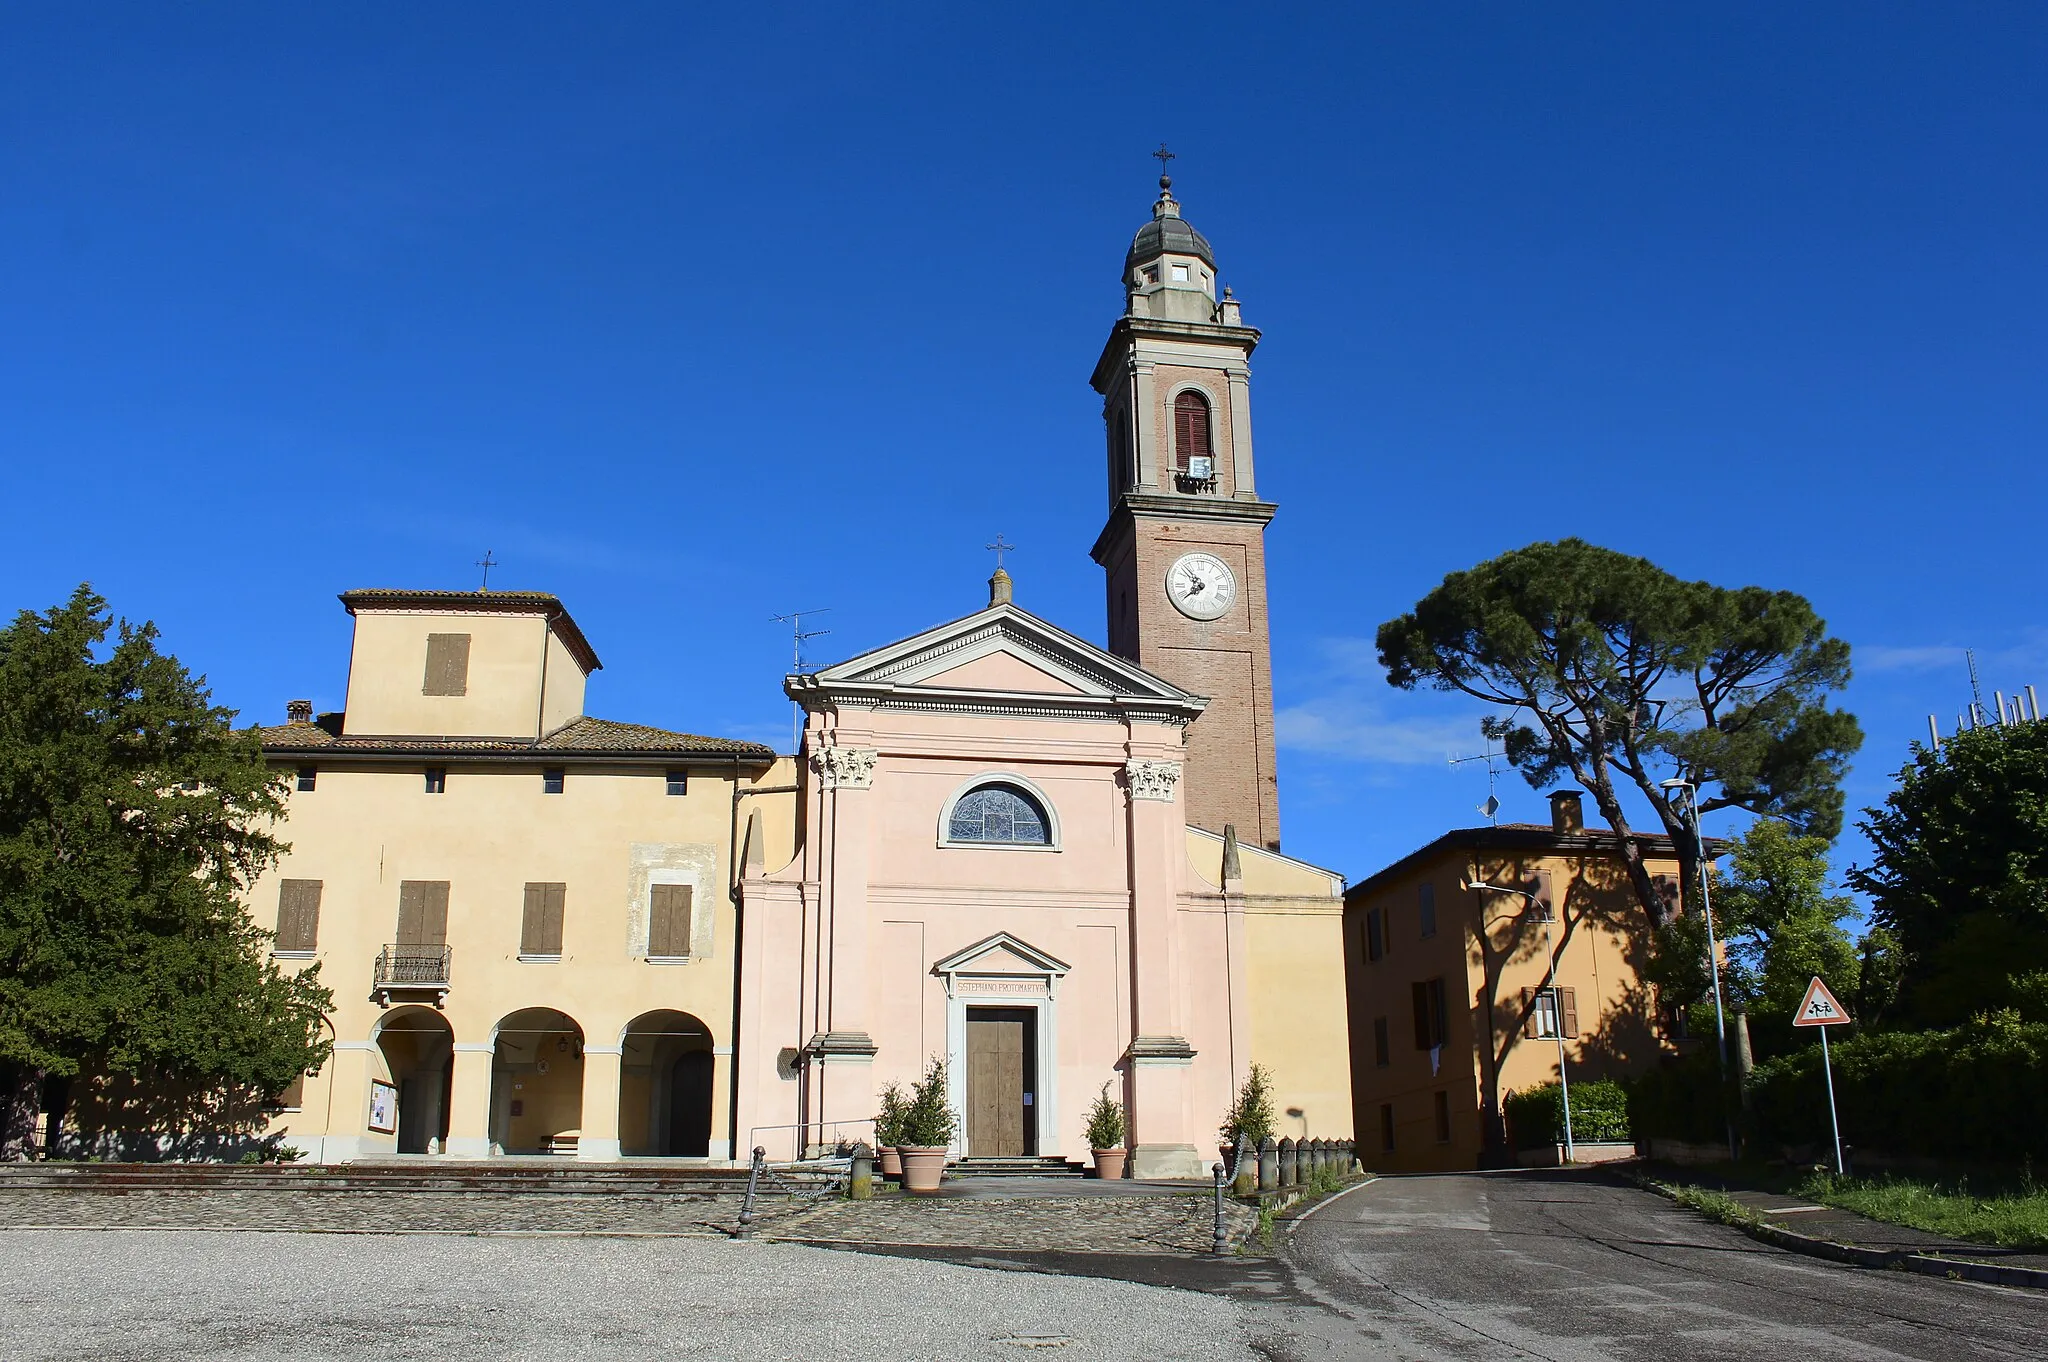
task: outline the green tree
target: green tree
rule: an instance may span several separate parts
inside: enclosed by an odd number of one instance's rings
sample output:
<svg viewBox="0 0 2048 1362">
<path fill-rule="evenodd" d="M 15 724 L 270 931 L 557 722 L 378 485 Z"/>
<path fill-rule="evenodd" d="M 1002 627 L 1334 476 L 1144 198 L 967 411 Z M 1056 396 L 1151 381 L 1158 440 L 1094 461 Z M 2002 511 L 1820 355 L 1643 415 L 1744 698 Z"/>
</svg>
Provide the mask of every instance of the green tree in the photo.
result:
<svg viewBox="0 0 2048 1362">
<path fill-rule="evenodd" d="M 277 1092 L 326 1057 L 318 1028 L 332 1001 L 313 968 L 293 976 L 278 971 L 242 902 L 251 882 L 283 849 L 269 830 L 284 811 L 284 780 L 266 767 L 255 731 L 235 732 L 232 711 L 214 706 L 204 683 L 157 649 L 154 626 L 112 625 L 104 600 L 82 585 L 64 606 L 22 614 L 0 633 L 0 1157 L 19 1158 L 29 1137 L 43 1079 L 113 1073 L 259 1097 Z"/>
<path fill-rule="evenodd" d="M 1761 1034 L 1773 1038 L 1789 1024 L 1812 978 L 1820 975 L 1842 999 L 1858 997 L 1861 963 L 1855 941 L 1841 923 L 1855 912 L 1855 902 L 1846 896 L 1829 892 L 1828 841 L 1799 835 L 1775 820 L 1761 819 L 1750 826 L 1729 850 L 1729 872 L 1716 890 L 1715 915 L 1727 941 L 1731 990 L 1762 1026 Z"/>
<path fill-rule="evenodd" d="M 1667 777 L 1685 777 L 1701 790 L 1701 813 L 1732 807 L 1788 820 L 1801 832 L 1830 839 L 1840 831 L 1843 802 L 1839 784 L 1848 758 L 1862 743 L 1855 717 L 1827 705 L 1849 678 L 1849 652 L 1799 594 L 1756 587 L 1728 588 L 1681 580 L 1644 559 L 1570 539 L 1528 545 L 1446 578 L 1409 612 L 1380 626 L 1379 658 L 1393 686 L 1463 692 L 1500 708 L 1482 723 L 1536 789 L 1570 777 L 1590 793 L 1602 818 L 1622 840 L 1624 866 L 1636 899 L 1655 927 L 1671 919 L 1673 907 L 1656 891 L 1631 832 L 1623 794 L 1633 788 L 1679 847 L 1687 886 L 1697 882 L 1697 853 L 1676 800 L 1660 784 Z"/>
<path fill-rule="evenodd" d="M 1867 810 L 1861 825 L 1875 849 L 1871 865 L 1850 872 L 1849 882 L 1872 897 L 1872 918 L 1895 937 L 1900 951 L 1900 1006 L 1907 1017 L 1924 1025 L 1953 1026 L 1988 1008 L 2031 1007 L 2032 988 L 2018 982 L 2048 966 L 2048 724 L 2035 722 L 1968 730 L 1944 742 L 1939 752 L 1916 745 L 1912 759 L 1897 775 L 1898 785 L 1881 807 Z"/>
</svg>

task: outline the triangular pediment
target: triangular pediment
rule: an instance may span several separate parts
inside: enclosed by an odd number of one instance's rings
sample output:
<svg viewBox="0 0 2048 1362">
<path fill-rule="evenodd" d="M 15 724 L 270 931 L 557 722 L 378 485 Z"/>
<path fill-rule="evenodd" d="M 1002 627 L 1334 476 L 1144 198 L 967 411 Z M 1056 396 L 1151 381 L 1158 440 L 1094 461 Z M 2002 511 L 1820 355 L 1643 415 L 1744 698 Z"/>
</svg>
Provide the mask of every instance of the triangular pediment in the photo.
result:
<svg viewBox="0 0 2048 1362">
<path fill-rule="evenodd" d="M 790 678 L 790 694 L 812 691 L 859 695 L 885 705 L 893 696 L 926 708 L 951 696 L 965 703 L 987 704 L 996 696 L 1026 707 L 1078 705 L 1107 712 L 1136 709 L 1187 722 L 1204 708 L 1208 701 L 1011 605 L 1003 604 L 847 660 L 813 674 Z"/>
<path fill-rule="evenodd" d="M 1064 975 L 1070 968 L 1067 964 L 1005 932 L 1000 932 L 938 961 L 931 971 L 936 974 L 1010 975 L 1040 977 Z"/>
</svg>

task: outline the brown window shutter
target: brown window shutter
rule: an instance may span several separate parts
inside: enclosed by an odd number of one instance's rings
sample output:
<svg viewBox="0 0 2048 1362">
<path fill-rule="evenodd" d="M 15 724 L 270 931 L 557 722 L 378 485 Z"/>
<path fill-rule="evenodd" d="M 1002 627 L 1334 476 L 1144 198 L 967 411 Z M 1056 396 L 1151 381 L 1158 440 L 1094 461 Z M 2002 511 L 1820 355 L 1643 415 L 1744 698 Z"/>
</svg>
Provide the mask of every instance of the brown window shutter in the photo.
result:
<svg viewBox="0 0 2048 1362">
<path fill-rule="evenodd" d="M 1210 405 L 1197 393 L 1189 391 L 1178 394 L 1174 405 L 1175 427 L 1175 456 L 1177 468 L 1184 471 L 1188 468 L 1191 456 L 1207 455 L 1213 452 L 1210 434 Z"/>
<path fill-rule="evenodd" d="M 1412 984 L 1411 989 L 1415 1038 L 1415 1049 L 1428 1050 L 1432 1044 L 1430 1029 L 1430 1003 L 1428 985 L 1419 981 Z"/>
<path fill-rule="evenodd" d="M 544 953 L 559 955 L 562 949 L 566 885 L 560 882 L 547 884 L 544 906 Z"/>
<path fill-rule="evenodd" d="M 316 949 L 319 911 L 323 881 L 289 879 L 282 881 L 275 949 L 282 951 L 310 951 Z"/>
<path fill-rule="evenodd" d="M 538 955 L 547 953 L 542 946 L 545 934 L 545 883 L 528 882 L 524 887 L 520 944 L 520 955 Z"/>
<path fill-rule="evenodd" d="M 1538 1037 L 1538 1026 L 1531 989 L 1520 989 L 1521 1003 L 1524 1016 L 1522 1027 L 1522 1037 L 1532 1039 Z"/>
<path fill-rule="evenodd" d="M 449 882 L 403 881 L 401 886 L 397 941 L 401 944 L 441 946 L 446 944 L 447 916 L 449 897 Z"/>
<path fill-rule="evenodd" d="M 301 1073 L 293 1078 L 283 1091 L 277 1096 L 274 1103 L 277 1107 L 289 1109 L 300 1109 L 303 1105 L 305 1075 Z"/>
<path fill-rule="evenodd" d="M 1556 917 L 1556 903 L 1553 892 L 1553 881 L 1552 872 L 1546 869 L 1540 869 L 1535 872 L 1536 891 L 1546 916 Z"/>
<path fill-rule="evenodd" d="M 1561 988 L 1556 991 L 1561 999 L 1561 1033 L 1568 1039 L 1578 1039 L 1579 1033 L 1575 994 L 1575 988 Z"/>
<path fill-rule="evenodd" d="M 423 692 L 427 695 L 460 696 L 466 694 L 466 681 L 471 639 L 470 634 L 430 633 L 427 640 L 427 656 Z"/>
<path fill-rule="evenodd" d="M 1431 1042 L 1433 1046 L 1447 1043 L 1447 1015 L 1445 981 L 1440 977 L 1429 981 L 1428 992 L 1430 1002 Z"/>
<path fill-rule="evenodd" d="M 1390 1043 L 1390 1026 L 1388 1017 L 1382 1016 L 1374 1019 L 1374 1036 L 1375 1062 L 1378 1067 L 1387 1067 L 1391 1064 Z"/>
<path fill-rule="evenodd" d="M 690 912 L 692 888 L 686 885 L 659 884 L 652 886 L 648 954 L 653 957 L 680 957 L 688 954 L 690 945 Z"/>
</svg>

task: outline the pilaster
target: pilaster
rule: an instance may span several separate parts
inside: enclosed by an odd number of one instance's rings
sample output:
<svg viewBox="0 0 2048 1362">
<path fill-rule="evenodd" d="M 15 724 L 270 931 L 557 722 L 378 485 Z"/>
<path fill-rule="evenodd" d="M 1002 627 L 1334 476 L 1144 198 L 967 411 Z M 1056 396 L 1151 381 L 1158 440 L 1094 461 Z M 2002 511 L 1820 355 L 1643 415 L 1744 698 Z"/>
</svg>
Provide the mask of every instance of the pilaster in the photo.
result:
<svg viewBox="0 0 2048 1362">
<path fill-rule="evenodd" d="M 619 1046 L 586 1046 L 583 1052 L 583 1083 L 580 1133 L 577 1156 L 582 1161 L 612 1162 L 621 1159 L 622 1148 L 618 1133 L 618 1114 L 623 1049 Z"/>
<path fill-rule="evenodd" d="M 495 1044 L 487 1042 L 458 1042 L 453 1045 L 449 1125 L 445 1153 L 451 1158 L 480 1159 L 490 1155 L 489 1121 Z"/>
</svg>

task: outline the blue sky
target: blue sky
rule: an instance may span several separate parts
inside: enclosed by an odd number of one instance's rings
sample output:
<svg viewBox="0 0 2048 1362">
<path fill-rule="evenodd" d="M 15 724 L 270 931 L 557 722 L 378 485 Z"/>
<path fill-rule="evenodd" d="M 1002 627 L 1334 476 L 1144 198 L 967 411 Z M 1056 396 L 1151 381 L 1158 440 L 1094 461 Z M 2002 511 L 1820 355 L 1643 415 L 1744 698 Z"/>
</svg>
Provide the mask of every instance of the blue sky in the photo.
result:
<svg viewBox="0 0 2048 1362">
<path fill-rule="evenodd" d="M 0 25 L 0 454 L 10 515 L 0 545 L 0 605 L 41 608 L 88 578 L 127 616 L 152 618 L 225 703 L 274 722 L 291 696 L 342 704 L 349 625 L 333 594 L 355 586 L 471 587 L 487 547 L 502 561 L 492 585 L 557 591 L 605 658 L 590 705 L 603 716 L 787 742 L 785 610 L 826 606 L 823 662 L 976 609 L 998 531 L 1015 541 L 1019 604 L 1099 642 L 1103 440 L 1087 374 L 1118 308 L 1122 250 L 1148 213 L 1159 141 L 1176 149 L 1176 191 L 1264 336 L 1253 378 L 1261 489 L 1282 506 L 1268 539 L 1285 848 L 1359 878 L 1447 828 L 1476 821 L 1485 775 L 1444 759 L 1479 747 L 1473 706 L 1388 690 L 1371 635 L 1448 573 L 1525 542 L 1574 533 L 1696 577 L 1803 591 L 1858 655 L 1848 703 L 1870 732 L 1848 787 L 1853 806 L 1878 800 L 1932 710 L 1952 719 L 1968 698 L 1962 648 L 1977 648 L 1987 688 L 2048 683 L 2040 546 L 2048 401 L 2048 9 L 2036 4 L 1121 6 L 11 6 Z M 1542 818 L 1542 796 L 1507 777 L 1503 818 Z"/>
</svg>

